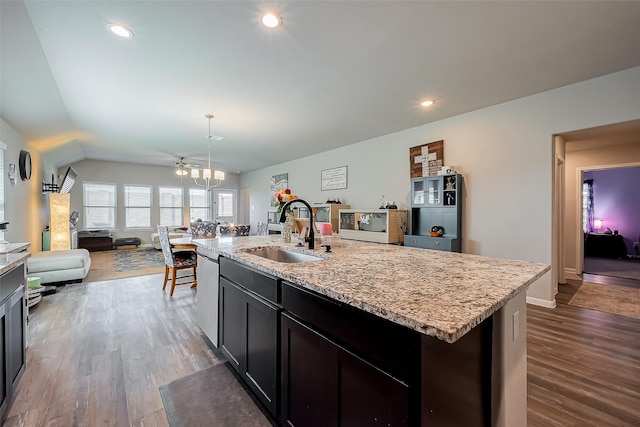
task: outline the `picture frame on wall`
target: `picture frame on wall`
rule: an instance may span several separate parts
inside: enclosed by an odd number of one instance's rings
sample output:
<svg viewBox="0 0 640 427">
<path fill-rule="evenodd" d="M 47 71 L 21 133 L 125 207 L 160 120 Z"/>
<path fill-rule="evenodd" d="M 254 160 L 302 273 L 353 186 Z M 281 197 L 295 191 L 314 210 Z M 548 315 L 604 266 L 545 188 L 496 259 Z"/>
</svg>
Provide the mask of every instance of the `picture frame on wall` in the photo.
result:
<svg viewBox="0 0 640 427">
<path fill-rule="evenodd" d="M 335 167 L 337 168 L 326 169 L 321 171 L 321 191 L 325 191 L 341 189 L 347 189 L 347 166 Z"/>
<path fill-rule="evenodd" d="M 276 191 L 283 190 L 288 188 L 288 173 L 283 173 L 281 174 L 273 175 L 270 179 L 270 188 L 269 186 L 270 194 L 270 207 L 275 207 L 277 199 L 276 200 L 275 193 Z"/>
</svg>

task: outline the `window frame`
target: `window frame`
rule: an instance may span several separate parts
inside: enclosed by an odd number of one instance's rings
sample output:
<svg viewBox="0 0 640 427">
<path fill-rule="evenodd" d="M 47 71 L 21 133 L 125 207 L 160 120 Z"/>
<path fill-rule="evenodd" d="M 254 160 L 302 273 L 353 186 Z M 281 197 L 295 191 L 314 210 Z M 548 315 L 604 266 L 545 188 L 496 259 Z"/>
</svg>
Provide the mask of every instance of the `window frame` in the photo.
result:
<svg viewBox="0 0 640 427">
<path fill-rule="evenodd" d="M 82 184 L 83 223 L 86 230 L 100 230 L 104 229 L 109 230 L 115 230 L 117 227 L 117 219 L 118 197 L 117 184 L 113 183 L 89 181 L 83 181 Z M 88 205 L 86 200 L 87 188 L 89 186 L 98 186 L 96 185 L 112 187 L 113 189 L 113 205 Z M 89 216 L 87 212 L 87 208 L 104 208 L 112 210 L 113 221 L 113 225 L 108 227 L 90 226 L 88 222 Z"/>
<path fill-rule="evenodd" d="M 238 190 L 234 189 L 216 188 L 214 191 L 214 210 L 215 220 L 219 222 L 237 223 L 238 207 Z M 219 215 L 219 205 L 220 193 L 233 193 L 233 202 L 232 206 L 233 210 L 233 215 L 229 216 L 223 216 Z"/>
<path fill-rule="evenodd" d="M 199 218 L 205 221 L 210 221 L 212 216 L 212 209 L 211 192 L 202 187 L 188 187 L 187 189 L 189 204 L 189 218 L 191 222 Z M 192 190 L 200 192 L 204 192 L 206 202 L 206 206 L 198 206 L 193 204 L 192 194 Z M 204 218 L 196 217 L 193 214 L 193 209 L 203 209 L 207 212 Z"/>
<path fill-rule="evenodd" d="M 179 226 L 183 226 L 184 220 L 184 210 L 185 206 L 184 201 L 184 187 L 176 186 L 158 185 L 158 209 L 159 213 L 158 224 L 162 226 L 174 227 Z M 180 194 L 180 206 L 164 206 L 162 198 L 162 189 L 170 189 L 179 190 Z M 167 209 L 175 210 L 175 211 L 179 210 L 179 214 L 177 217 L 180 218 L 180 222 L 173 224 L 163 224 L 163 210 Z M 175 214 L 173 214 L 172 217 L 176 218 Z"/>
<path fill-rule="evenodd" d="M 124 229 L 129 230 L 151 230 L 153 222 L 153 185 L 141 184 L 123 184 L 123 197 L 124 219 Z M 127 194 L 127 188 L 131 187 L 144 188 L 148 189 L 149 202 L 148 206 L 140 205 L 128 205 Z M 144 226 L 129 226 L 128 223 L 129 216 L 128 211 L 129 208 L 136 209 L 147 209 L 149 221 L 148 225 Z"/>
</svg>

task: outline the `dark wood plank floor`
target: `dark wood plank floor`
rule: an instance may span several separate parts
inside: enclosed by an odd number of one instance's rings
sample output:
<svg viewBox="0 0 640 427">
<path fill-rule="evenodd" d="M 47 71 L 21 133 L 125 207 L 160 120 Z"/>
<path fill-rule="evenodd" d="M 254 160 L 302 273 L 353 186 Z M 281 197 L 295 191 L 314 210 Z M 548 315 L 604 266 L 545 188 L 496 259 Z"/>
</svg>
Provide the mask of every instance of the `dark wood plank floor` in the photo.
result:
<svg viewBox="0 0 640 427">
<path fill-rule="evenodd" d="M 195 289 L 178 287 L 172 299 L 161 292 L 161 276 L 143 276 L 119 281 L 66 286 L 54 295 L 47 296 L 32 310 L 28 330 L 27 368 L 4 426 L 168 426 L 158 387 L 163 384 L 213 365 L 219 362 L 201 337 L 195 318 Z M 579 285 L 561 285 L 556 310 L 528 305 L 528 426 L 640 426 L 640 320 L 624 317 L 566 305 Z"/>
<path fill-rule="evenodd" d="M 169 427 L 158 386 L 219 363 L 201 336 L 195 320 L 195 290 L 185 286 L 176 288 L 173 299 L 161 291 L 162 275 L 136 277 L 117 281 L 70 285 L 59 288 L 58 293 L 44 297 L 39 304 L 31 309 L 28 327 L 27 369 L 19 385 L 16 398 L 5 421 L 4 426 L 155 426 Z"/>
<path fill-rule="evenodd" d="M 528 423 L 529 427 L 568 426 L 640 426 L 640 320 L 572 306 L 567 304 L 579 287 L 580 281 L 559 286 L 556 309 L 549 309 L 528 305 Z M 630 286 L 629 281 L 590 276 L 588 281 Z"/>
</svg>

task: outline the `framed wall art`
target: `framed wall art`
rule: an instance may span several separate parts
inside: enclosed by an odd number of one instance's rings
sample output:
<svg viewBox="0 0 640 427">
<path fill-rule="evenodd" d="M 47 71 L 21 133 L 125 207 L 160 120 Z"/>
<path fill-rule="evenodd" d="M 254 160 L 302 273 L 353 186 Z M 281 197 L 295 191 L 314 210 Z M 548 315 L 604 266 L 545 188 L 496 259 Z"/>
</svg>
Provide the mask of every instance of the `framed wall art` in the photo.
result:
<svg viewBox="0 0 640 427">
<path fill-rule="evenodd" d="M 337 167 L 338 168 L 326 169 L 321 171 L 321 191 L 343 189 L 347 189 L 347 166 Z"/>
<path fill-rule="evenodd" d="M 436 175 L 439 170 L 444 166 L 444 141 L 441 140 L 409 148 L 410 150 L 410 177 L 413 178 Z"/>
</svg>

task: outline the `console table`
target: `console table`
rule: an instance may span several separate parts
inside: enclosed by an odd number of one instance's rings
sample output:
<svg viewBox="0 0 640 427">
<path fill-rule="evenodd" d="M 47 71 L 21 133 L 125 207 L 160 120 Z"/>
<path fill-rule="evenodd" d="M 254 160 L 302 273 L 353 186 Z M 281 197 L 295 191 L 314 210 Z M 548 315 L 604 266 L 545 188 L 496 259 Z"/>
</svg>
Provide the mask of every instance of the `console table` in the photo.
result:
<svg viewBox="0 0 640 427">
<path fill-rule="evenodd" d="M 96 251 L 109 251 L 114 249 L 113 242 L 110 232 L 107 230 L 88 230 L 78 232 L 78 247 L 86 249 L 91 252 Z"/>
<path fill-rule="evenodd" d="M 615 234 L 589 233 L 585 242 L 585 256 L 611 258 L 627 258 L 627 249 L 622 236 L 623 235 Z"/>
</svg>

